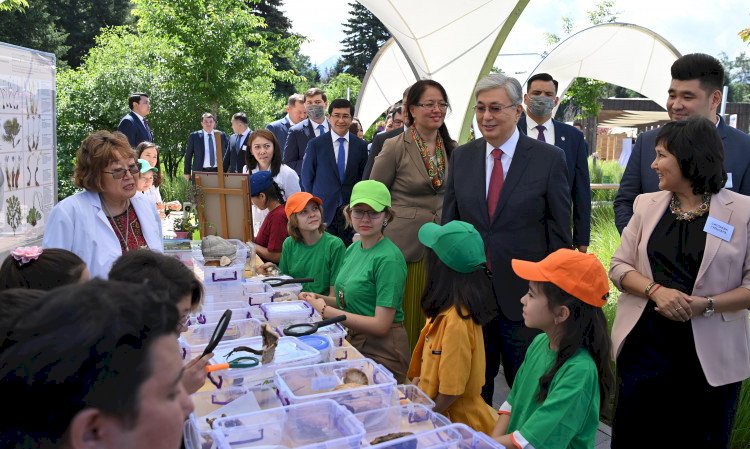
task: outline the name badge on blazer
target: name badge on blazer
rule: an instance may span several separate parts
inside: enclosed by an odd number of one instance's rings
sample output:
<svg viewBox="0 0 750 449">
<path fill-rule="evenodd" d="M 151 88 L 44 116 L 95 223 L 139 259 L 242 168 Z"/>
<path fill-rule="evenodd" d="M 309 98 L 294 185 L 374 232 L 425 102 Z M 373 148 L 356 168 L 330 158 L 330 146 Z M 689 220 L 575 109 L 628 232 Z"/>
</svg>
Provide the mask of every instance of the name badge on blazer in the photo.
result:
<svg viewBox="0 0 750 449">
<path fill-rule="evenodd" d="M 732 173 L 730 172 L 728 173 L 727 174 L 727 179 L 726 183 L 724 187 L 728 189 L 731 189 L 733 186 L 732 177 Z"/>
<path fill-rule="evenodd" d="M 707 220 L 703 230 L 708 233 L 725 241 L 730 241 L 732 235 L 734 230 L 733 226 L 728 224 L 713 217 L 709 216 Z"/>
</svg>

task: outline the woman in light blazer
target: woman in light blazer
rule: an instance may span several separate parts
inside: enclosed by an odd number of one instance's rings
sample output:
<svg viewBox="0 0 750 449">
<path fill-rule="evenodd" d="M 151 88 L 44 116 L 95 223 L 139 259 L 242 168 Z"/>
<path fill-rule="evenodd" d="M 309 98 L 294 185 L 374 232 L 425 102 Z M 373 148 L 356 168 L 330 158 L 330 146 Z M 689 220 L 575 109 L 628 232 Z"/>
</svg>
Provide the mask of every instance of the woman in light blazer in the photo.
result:
<svg viewBox="0 0 750 449">
<path fill-rule="evenodd" d="M 612 449 L 642 446 L 724 448 L 728 447 L 742 380 L 750 377 L 750 322 L 747 317 L 750 304 L 750 198 L 722 188 L 728 178 L 723 168 L 723 146 L 714 124 L 703 117 L 666 124 L 658 134 L 655 159 L 651 166 L 657 173 L 661 191 L 638 196 L 633 206 L 634 214 L 622 235 L 621 244 L 612 259 L 610 278 L 622 292 L 612 332 L 613 350 L 617 365 L 618 389 L 612 440 Z"/>
<path fill-rule="evenodd" d="M 404 323 L 413 349 L 424 323 L 424 316 L 421 309 L 421 297 L 426 281 L 426 269 L 423 261 L 425 250 L 417 235 L 421 226 L 428 222 L 439 223 L 442 212 L 444 186 L 451 152 L 455 146 L 444 122 L 449 106 L 447 94 L 438 82 L 431 80 L 421 80 L 411 86 L 403 106 L 410 125 L 403 133 L 385 142 L 382 150 L 375 159 L 370 177 L 383 183 L 390 189 L 395 217 L 385 230 L 385 235 L 390 238 L 403 253 L 407 263 L 407 278 L 403 305 L 405 317 Z"/>
</svg>

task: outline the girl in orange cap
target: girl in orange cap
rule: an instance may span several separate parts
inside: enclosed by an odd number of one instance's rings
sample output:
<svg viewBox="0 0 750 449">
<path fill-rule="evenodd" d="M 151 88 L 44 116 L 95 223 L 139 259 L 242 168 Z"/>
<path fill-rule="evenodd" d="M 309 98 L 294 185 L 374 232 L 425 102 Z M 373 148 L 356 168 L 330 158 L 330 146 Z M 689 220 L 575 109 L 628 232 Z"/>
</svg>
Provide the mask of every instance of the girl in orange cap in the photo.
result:
<svg viewBox="0 0 750 449">
<path fill-rule="evenodd" d="M 522 298 L 524 323 L 527 327 L 540 329 L 544 332 L 536 337 L 529 348 L 507 399 L 499 411 L 500 417 L 491 436 L 507 447 L 563 448 L 580 449 L 594 447 L 601 409 L 607 406 L 613 375 L 610 364 L 611 343 L 607 330 L 606 320 L 601 308 L 605 304 L 609 289 L 606 271 L 596 256 L 567 249 L 560 249 L 539 262 L 512 260 L 512 267 L 518 276 L 529 281 L 529 292 Z"/>
<path fill-rule="evenodd" d="M 333 284 L 342 261 L 345 249 L 342 239 L 325 232 L 326 224 L 323 219 L 322 200 L 306 192 L 297 192 L 289 197 L 285 206 L 285 212 L 288 219 L 287 229 L 289 236 L 283 242 L 279 269 L 282 273 L 290 275 L 295 278 L 311 277 L 315 282 L 303 284 L 303 291 L 330 296 L 334 295 Z"/>
</svg>

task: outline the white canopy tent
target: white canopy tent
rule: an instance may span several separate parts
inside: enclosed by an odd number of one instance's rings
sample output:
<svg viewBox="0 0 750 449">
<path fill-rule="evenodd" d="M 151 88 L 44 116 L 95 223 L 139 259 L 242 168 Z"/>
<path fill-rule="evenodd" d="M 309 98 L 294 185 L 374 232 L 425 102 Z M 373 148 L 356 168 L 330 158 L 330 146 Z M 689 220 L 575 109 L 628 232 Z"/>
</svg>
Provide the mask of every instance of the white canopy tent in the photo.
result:
<svg viewBox="0 0 750 449">
<path fill-rule="evenodd" d="M 594 26 L 581 31 L 569 37 L 552 50 L 537 66 L 530 74 L 549 73 L 559 82 L 558 96 L 562 96 L 576 77 L 592 78 L 631 89 L 660 104 L 665 104 L 668 87 L 671 81 L 670 66 L 682 55 L 667 40 L 649 29 L 637 25 L 621 23 L 609 23 Z"/>
<path fill-rule="evenodd" d="M 366 7 L 387 27 L 403 53 L 417 79 L 433 79 L 441 83 L 448 93 L 452 111 L 445 121 L 453 138 L 458 138 L 462 128 L 467 132 L 471 117 L 466 114 L 470 107 L 472 93 L 477 80 L 490 70 L 499 49 L 529 0 L 466 0 L 459 2 L 452 0 L 358 0 Z M 363 86 L 365 97 L 360 96 L 363 126 L 371 124 L 364 120 L 364 111 L 371 109 L 366 101 L 383 101 L 376 96 L 370 97 L 377 89 L 370 89 L 370 81 L 367 77 Z M 388 104 L 397 101 L 408 84 L 393 86 L 398 95 L 387 98 Z M 393 62 L 397 58 L 381 58 L 379 63 Z M 404 66 L 392 66 L 392 70 L 405 71 Z M 371 72 L 379 73 L 380 69 L 371 67 Z"/>
</svg>

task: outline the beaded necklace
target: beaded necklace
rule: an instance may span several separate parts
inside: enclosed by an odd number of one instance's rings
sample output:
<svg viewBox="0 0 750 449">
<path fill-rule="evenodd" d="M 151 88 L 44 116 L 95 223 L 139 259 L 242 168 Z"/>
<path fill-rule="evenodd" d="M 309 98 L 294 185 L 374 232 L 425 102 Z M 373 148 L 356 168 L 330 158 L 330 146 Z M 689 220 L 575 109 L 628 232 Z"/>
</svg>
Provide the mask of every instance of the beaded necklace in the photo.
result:
<svg viewBox="0 0 750 449">
<path fill-rule="evenodd" d="M 411 126 L 411 130 L 414 141 L 418 148 L 423 159 L 427 171 L 432 183 L 433 188 L 438 189 L 441 187 L 445 173 L 445 160 L 442 149 L 443 143 L 442 138 L 438 132 L 435 144 L 435 157 L 430 156 L 426 142 L 419 136 L 415 126 Z"/>
<path fill-rule="evenodd" d="M 675 215 L 675 220 L 680 220 L 691 221 L 706 214 L 709 211 L 711 195 L 707 193 L 702 196 L 702 202 L 696 209 L 689 211 L 683 211 L 681 208 L 681 204 L 679 199 L 675 193 L 673 193 L 670 203 L 670 212 Z"/>
</svg>

